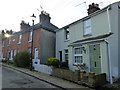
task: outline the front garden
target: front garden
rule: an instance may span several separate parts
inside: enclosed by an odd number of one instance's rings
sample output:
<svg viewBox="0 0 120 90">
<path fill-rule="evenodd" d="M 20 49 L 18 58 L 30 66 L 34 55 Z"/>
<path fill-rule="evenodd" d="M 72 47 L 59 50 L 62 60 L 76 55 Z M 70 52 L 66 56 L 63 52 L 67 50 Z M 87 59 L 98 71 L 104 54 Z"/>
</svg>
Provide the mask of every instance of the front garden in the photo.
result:
<svg viewBox="0 0 120 90">
<path fill-rule="evenodd" d="M 106 82 L 106 75 L 105 73 L 97 74 L 96 74 L 93 72 L 86 73 L 85 70 L 87 68 L 84 62 L 83 64 L 77 66 L 78 68 L 78 70 L 74 71 L 72 71 L 68 69 L 68 65 L 64 65 L 63 67 L 61 63 L 66 63 L 64 62 L 60 62 L 60 60 L 55 58 L 50 58 L 48 59 L 46 64 L 49 66 L 53 66 L 52 72 L 52 76 L 54 76 L 64 79 L 74 82 L 78 84 L 81 84 L 86 85 L 90 87 L 94 87 L 94 88 L 105 84 Z"/>
</svg>

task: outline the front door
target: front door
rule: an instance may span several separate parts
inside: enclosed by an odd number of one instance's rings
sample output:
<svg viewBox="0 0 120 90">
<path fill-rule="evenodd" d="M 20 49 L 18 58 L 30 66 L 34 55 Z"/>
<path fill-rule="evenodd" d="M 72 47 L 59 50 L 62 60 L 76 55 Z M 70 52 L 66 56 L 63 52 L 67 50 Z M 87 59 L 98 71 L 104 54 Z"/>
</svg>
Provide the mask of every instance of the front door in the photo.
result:
<svg viewBox="0 0 120 90">
<path fill-rule="evenodd" d="M 90 60 L 90 72 L 94 72 L 98 74 L 99 73 L 101 73 L 101 62 L 100 49 L 100 44 L 95 44 L 97 45 L 91 45 L 89 46 Z"/>
<path fill-rule="evenodd" d="M 59 58 L 61 62 L 62 60 L 62 51 L 59 51 Z"/>
</svg>

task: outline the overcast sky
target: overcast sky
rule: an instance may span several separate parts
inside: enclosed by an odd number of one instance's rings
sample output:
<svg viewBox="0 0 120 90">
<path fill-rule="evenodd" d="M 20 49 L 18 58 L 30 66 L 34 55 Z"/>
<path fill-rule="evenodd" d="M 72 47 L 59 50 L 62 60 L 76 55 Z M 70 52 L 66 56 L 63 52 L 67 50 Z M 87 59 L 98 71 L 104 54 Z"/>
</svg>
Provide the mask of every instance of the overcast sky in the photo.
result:
<svg viewBox="0 0 120 90">
<path fill-rule="evenodd" d="M 51 23 L 52 23 L 60 28 L 77 20 L 87 15 L 87 11 L 86 8 L 87 8 L 89 4 L 94 3 L 92 2 L 100 4 L 100 8 L 105 7 L 105 6 L 114 2 L 118 1 L 120 0 L 0 0 L 0 30 L 8 29 L 8 30 L 12 29 L 14 31 L 19 31 L 20 29 L 20 24 L 21 20 L 25 20 L 23 21 L 28 22 L 31 24 L 32 24 L 30 16 L 31 16 L 34 12 L 37 17 L 35 21 L 35 23 L 38 23 L 39 21 L 39 17 L 38 17 L 41 11 L 40 5 L 41 7 L 42 5 L 43 10 L 50 14 L 51 18 Z M 86 4 L 84 3 L 82 2 L 86 2 Z"/>
</svg>

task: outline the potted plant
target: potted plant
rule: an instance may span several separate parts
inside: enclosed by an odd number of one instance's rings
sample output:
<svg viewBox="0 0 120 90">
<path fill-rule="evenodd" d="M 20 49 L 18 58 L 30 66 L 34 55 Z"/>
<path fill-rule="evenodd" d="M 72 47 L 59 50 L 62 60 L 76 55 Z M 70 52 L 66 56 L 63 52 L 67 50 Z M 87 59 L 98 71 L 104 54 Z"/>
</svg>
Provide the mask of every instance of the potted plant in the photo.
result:
<svg viewBox="0 0 120 90">
<path fill-rule="evenodd" d="M 81 63 L 83 64 L 78 64 L 76 65 L 77 67 L 80 71 L 80 77 L 82 78 L 86 75 L 86 71 L 87 67 L 85 63 Z"/>
</svg>

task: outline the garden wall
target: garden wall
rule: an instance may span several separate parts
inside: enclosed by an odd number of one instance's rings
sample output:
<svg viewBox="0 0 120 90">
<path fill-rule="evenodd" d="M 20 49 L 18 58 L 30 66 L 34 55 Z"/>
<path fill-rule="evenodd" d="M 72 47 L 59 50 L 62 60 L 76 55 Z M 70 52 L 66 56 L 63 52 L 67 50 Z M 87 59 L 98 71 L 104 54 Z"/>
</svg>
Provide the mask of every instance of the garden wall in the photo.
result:
<svg viewBox="0 0 120 90">
<path fill-rule="evenodd" d="M 75 82 L 79 84 L 83 84 L 88 86 L 91 87 L 97 87 L 105 84 L 106 82 L 106 74 L 105 73 L 97 74 L 96 74 L 92 72 L 84 74 L 80 74 L 83 72 L 81 72 L 78 70 L 77 70 L 74 72 L 70 70 L 63 69 L 57 68 L 53 68 L 52 73 L 52 75 L 60 78 Z"/>
<path fill-rule="evenodd" d="M 74 72 L 70 70 L 63 69 L 57 68 L 53 68 L 52 73 L 52 75 L 57 77 L 61 78 L 75 82 L 79 81 L 80 79 L 80 74 L 78 70 Z"/>
</svg>

